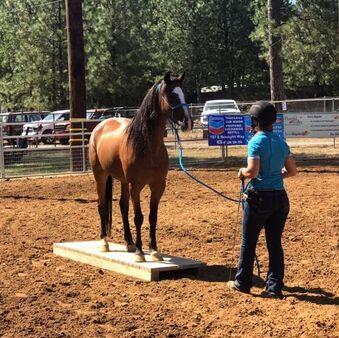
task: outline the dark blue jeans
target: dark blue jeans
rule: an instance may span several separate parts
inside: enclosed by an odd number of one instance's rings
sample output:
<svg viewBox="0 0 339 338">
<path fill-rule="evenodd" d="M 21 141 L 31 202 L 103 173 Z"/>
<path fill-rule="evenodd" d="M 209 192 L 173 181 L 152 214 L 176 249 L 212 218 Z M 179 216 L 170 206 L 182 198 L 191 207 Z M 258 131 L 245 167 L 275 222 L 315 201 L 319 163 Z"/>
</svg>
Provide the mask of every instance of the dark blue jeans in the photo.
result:
<svg viewBox="0 0 339 338">
<path fill-rule="evenodd" d="M 269 255 L 269 264 L 266 282 L 266 291 L 271 292 L 280 293 L 284 285 L 283 281 L 284 275 L 284 256 L 281 241 L 282 234 L 289 211 L 289 200 L 285 190 L 275 190 L 271 191 L 255 191 L 256 194 L 243 202 L 243 212 L 242 239 L 238 269 L 235 279 L 235 284 L 241 289 L 245 291 L 249 291 L 253 284 L 252 283 L 254 259 L 256 246 L 261 229 L 265 228 L 266 243 Z"/>
</svg>

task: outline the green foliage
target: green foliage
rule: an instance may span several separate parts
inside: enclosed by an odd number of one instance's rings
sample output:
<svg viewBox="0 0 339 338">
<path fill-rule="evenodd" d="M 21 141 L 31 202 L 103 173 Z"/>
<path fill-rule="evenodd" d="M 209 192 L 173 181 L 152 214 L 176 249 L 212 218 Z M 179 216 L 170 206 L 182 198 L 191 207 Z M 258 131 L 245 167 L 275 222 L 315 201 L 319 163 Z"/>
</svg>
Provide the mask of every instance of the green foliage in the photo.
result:
<svg viewBox="0 0 339 338">
<path fill-rule="evenodd" d="M 268 13 L 267 0 L 251 0 L 251 15 L 255 28 L 251 33 L 251 39 L 256 42 L 260 43 L 261 48 L 261 52 L 260 57 L 268 62 L 269 37 L 268 36 L 269 28 L 270 22 L 269 24 Z M 278 26 L 273 23 L 271 23 L 272 30 L 280 35 L 282 30 L 284 26 L 288 21 L 290 19 L 293 7 L 289 0 L 282 0 L 282 4 L 280 13 L 281 19 L 281 24 L 282 25 Z"/>
<path fill-rule="evenodd" d="M 218 85 L 222 87 L 224 96 L 246 99 L 267 96 L 269 82 L 267 60 L 268 43 L 267 34 L 268 26 L 266 0 L 94 0 L 83 0 L 86 71 L 87 106 L 91 107 L 139 105 L 148 87 L 170 70 L 176 73 L 187 72 L 186 85 L 190 99 L 201 101 L 201 87 Z M 2 0 L 0 4 L 0 103 L 11 109 L 52 109 L 68 107 L 67 44 L 64 1 L 28 0 Z M 295 4 L 285 0 L 282 12 L 282 26 L 275 28 L 283 39 L 283 50 L 285 87 L 292 89 L 308 86 L 325 86 L 331 89 L 338 89 L 338 70 L 335 59 L 336 47 L 336 4 L 334 0 L 297 0 Z"/>
<path fill-rule="evenodd" d="M 282 18 L 282 25 L 276 29 L 282 38 L 283 48 L 282 52 L 283 62 L 284 84 L 287 89 L 297 91 L 301 88 L 310 88 L 314 95 L 319 95 L 324 92 L 318 90 L 327 87 L 327 91 L 334 95 L 339 93 L 339 73 L 338 64 L 336 61 L 337 49 L 337 43 L 336 33 L 338 29 L 337 24 L 337 13 L 338 9 L 336 1 L 332 0 L 327 1 L 323 0 L 298 0 L 292 3 L 284 0 L 281 14 Z M 261 43 L 261 57 L 268 62 L 268 30 L 267 7 L 267 0 L 252 0 L 253 20 L 257 28 L 251 34 L 252 40 Z"/>
<path fill-rule="evenodd" d="M 66 101 L 65 83 L 67 83 L 66 62 L 67 58 L 66 51 L 66 45 L 64 12 L 61 3 L 51 3 L 44 6 L 37 6 L 37 2 L 29 1 L 12 0 L 3 2 L 0 6 L 0 21 L 1 33 L 0 56 L 0 99 L 8 108 L 17 109 L 24 109 L 30 107 L 37 109 L 53 108 Z"/>
<path fill-rule="evenodd" d="M 87 100 L 89 106 L 98 106 L 102 105 L 111 106 L 122 104 L 136 105 L 140 103 L 150 83 L 154 81 L 154 77 L 159 74 L 156 51 L 156 42 L 153 35 L 152 27 L 156 24 L 153 14 L 154 9 L 151 1 L 141 0 L 123 0 L 117 1 L 101 0 L 94 2 L 88 1 L 84 3 L 84 19 L 85 41 L 87 60 Z"/>
<path fill-rule="evenodd" d="M 249 6 L 249 0 L 212 0 L 208 1 L 198 0 L 177 0 L 169 1 L 164 0 L 158 1 L 159 7 L 159 21 L 165 33 L 162 43 L 161 52 L 169 56 L 170 65 L 179 65 L 189 73 L 188 89 L 198 97 L 198 102 L 201 87 L 217 85 L 222 87 L 225 95 L 240 97 L 242 90 L 248 92 L 250 87 L 257 87 L 261 85 L 266 72 L 265 67 L 258 57 L 258 46 L 250 40 L 249 36 L 254 27 L 250 19 Z"/>
<path fill-rule="evenodd" d="M 333 87 L 337 94 L 339 93 L 339 69 L 336 60 L 338 42 L 336 38 L 337 26 L 337 13 L 338 9 L 336 1 L 302 0 L 298 0 L 295 5 L 294 14 L 284 28 L 283 32 L 284 42 L 284 50 L 283 52 L 285 61 L 284 65 L 286 85 L 293 89 L 297 89 L 298 87 L 313 86 L 317 87 L 322 86 Z"/>
</svg>

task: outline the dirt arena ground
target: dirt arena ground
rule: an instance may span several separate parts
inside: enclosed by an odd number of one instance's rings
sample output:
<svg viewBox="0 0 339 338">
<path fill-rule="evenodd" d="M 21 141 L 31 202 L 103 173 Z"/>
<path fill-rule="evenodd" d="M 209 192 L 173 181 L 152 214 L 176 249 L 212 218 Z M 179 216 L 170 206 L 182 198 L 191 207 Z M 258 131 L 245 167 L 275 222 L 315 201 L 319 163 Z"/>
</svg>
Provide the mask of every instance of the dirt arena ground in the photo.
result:
<svg viewBox="0 0 339 338">
<path fill-rule="evenodd" d="M 283 301 L 261 298 L 267 264 L 264 235 L 260 237 L 257 251 L 262 267 L 262 277 L 256 279 L 252 295 L 233 293 L 226 289 L 226 283 L 237 264 L 240 239 L 240 218 L 237 205 L 223 200 L 188 178 L 180 171 L 169 171 L 167 189 L 160 204 L 158 234 L 159 247 L 166 253 L 204 261 L 208 265 L 198 274 L 172 275 L 158 282 L 146 282 L 78 263 L 53 255 L 52 248 L 54 242 L 97 239 L 99 229 L 94 182 L 91 175 L 9 180 L 0 183 L 0 337 L 236 337 L 338 337 L 339 300 L 338 295 L 339 278 L 338 241 L 338 168 L 331 166 L 301 167 L 298 176 L 285 182 L 291 201 L 291 209 L 283 240 L 286 261 L 285 296 Z M 192 172 L 203 180 L 236 199 L 240 191 L 235 170 L 200 170 Z M 113 240 L 122 243 L 122 226 L 118 208 L 114 208 Z M 143 209 L 147 219 L 149 190 L 143 192 Z M 145 245 L 148 240 L 148 224 L 144 224 L 143 231 Z M 118 198 L 119 187 L 116 183 L 114 199 Z"/>
</svg>

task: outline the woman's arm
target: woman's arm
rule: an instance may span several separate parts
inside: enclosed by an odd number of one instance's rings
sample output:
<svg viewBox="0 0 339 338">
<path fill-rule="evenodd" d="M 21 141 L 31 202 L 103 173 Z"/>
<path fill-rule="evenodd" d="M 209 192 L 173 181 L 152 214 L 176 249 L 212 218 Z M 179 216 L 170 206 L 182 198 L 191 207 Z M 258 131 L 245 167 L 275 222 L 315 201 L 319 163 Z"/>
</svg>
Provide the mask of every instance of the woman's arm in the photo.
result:
<svg viewBox="0 0 339 338">
<path fill-rule="evenodd" d="M 248 159 L 248 163 L 246 168 L 240 168 L 239 173 L 238 171 L 238 176 L 240 179 L 245 178 L 254 178 L 258 176 L 260 167 L 260 159 Z"/>
<path fill-rule="evenodd" d="M 297 172 L 296 166 L 296 162 L 293 156 L 291 155 L 285 160 L 284 167 L 282 170 L 282 174 L 283 178 L 287 178 L 293 176 L 295 176 Z"/>
</svg>

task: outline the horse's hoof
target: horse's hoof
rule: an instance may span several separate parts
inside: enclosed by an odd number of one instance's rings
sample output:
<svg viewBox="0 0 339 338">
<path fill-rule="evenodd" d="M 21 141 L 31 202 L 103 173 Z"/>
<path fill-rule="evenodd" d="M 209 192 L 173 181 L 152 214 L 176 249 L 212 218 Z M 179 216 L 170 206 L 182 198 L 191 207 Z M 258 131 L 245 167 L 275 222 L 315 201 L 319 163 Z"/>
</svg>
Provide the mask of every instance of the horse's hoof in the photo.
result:
<svg viewBox="0 0 339 338">
<path fill-rule="evenodd" d="M 135 252 L 136 251 L 136 247 L 135 244 L 127 244 L 126 246 L 127 252 Z"/>
<path fill-rule="evenodd" d="M 134 256 L 134 262 L 139 263 L 147 261 L 145 259 L 145 258 L 144 254 L 139 253 L 135 253 Z"/>
<path fill-rule="evenodd" d="M 101 241 L 99 248 L 99 251 L 102 252 L 109 252 L 109 245 L 107 241 Z"/>
<path fill-rule="evenodd" d="M 155 262 L 158 261 L 162 261 L 164 260 L 162 254 L 157 251 L 152 251 L 150 255 L 150 256 L 151 261 Z"/>
</svg>

